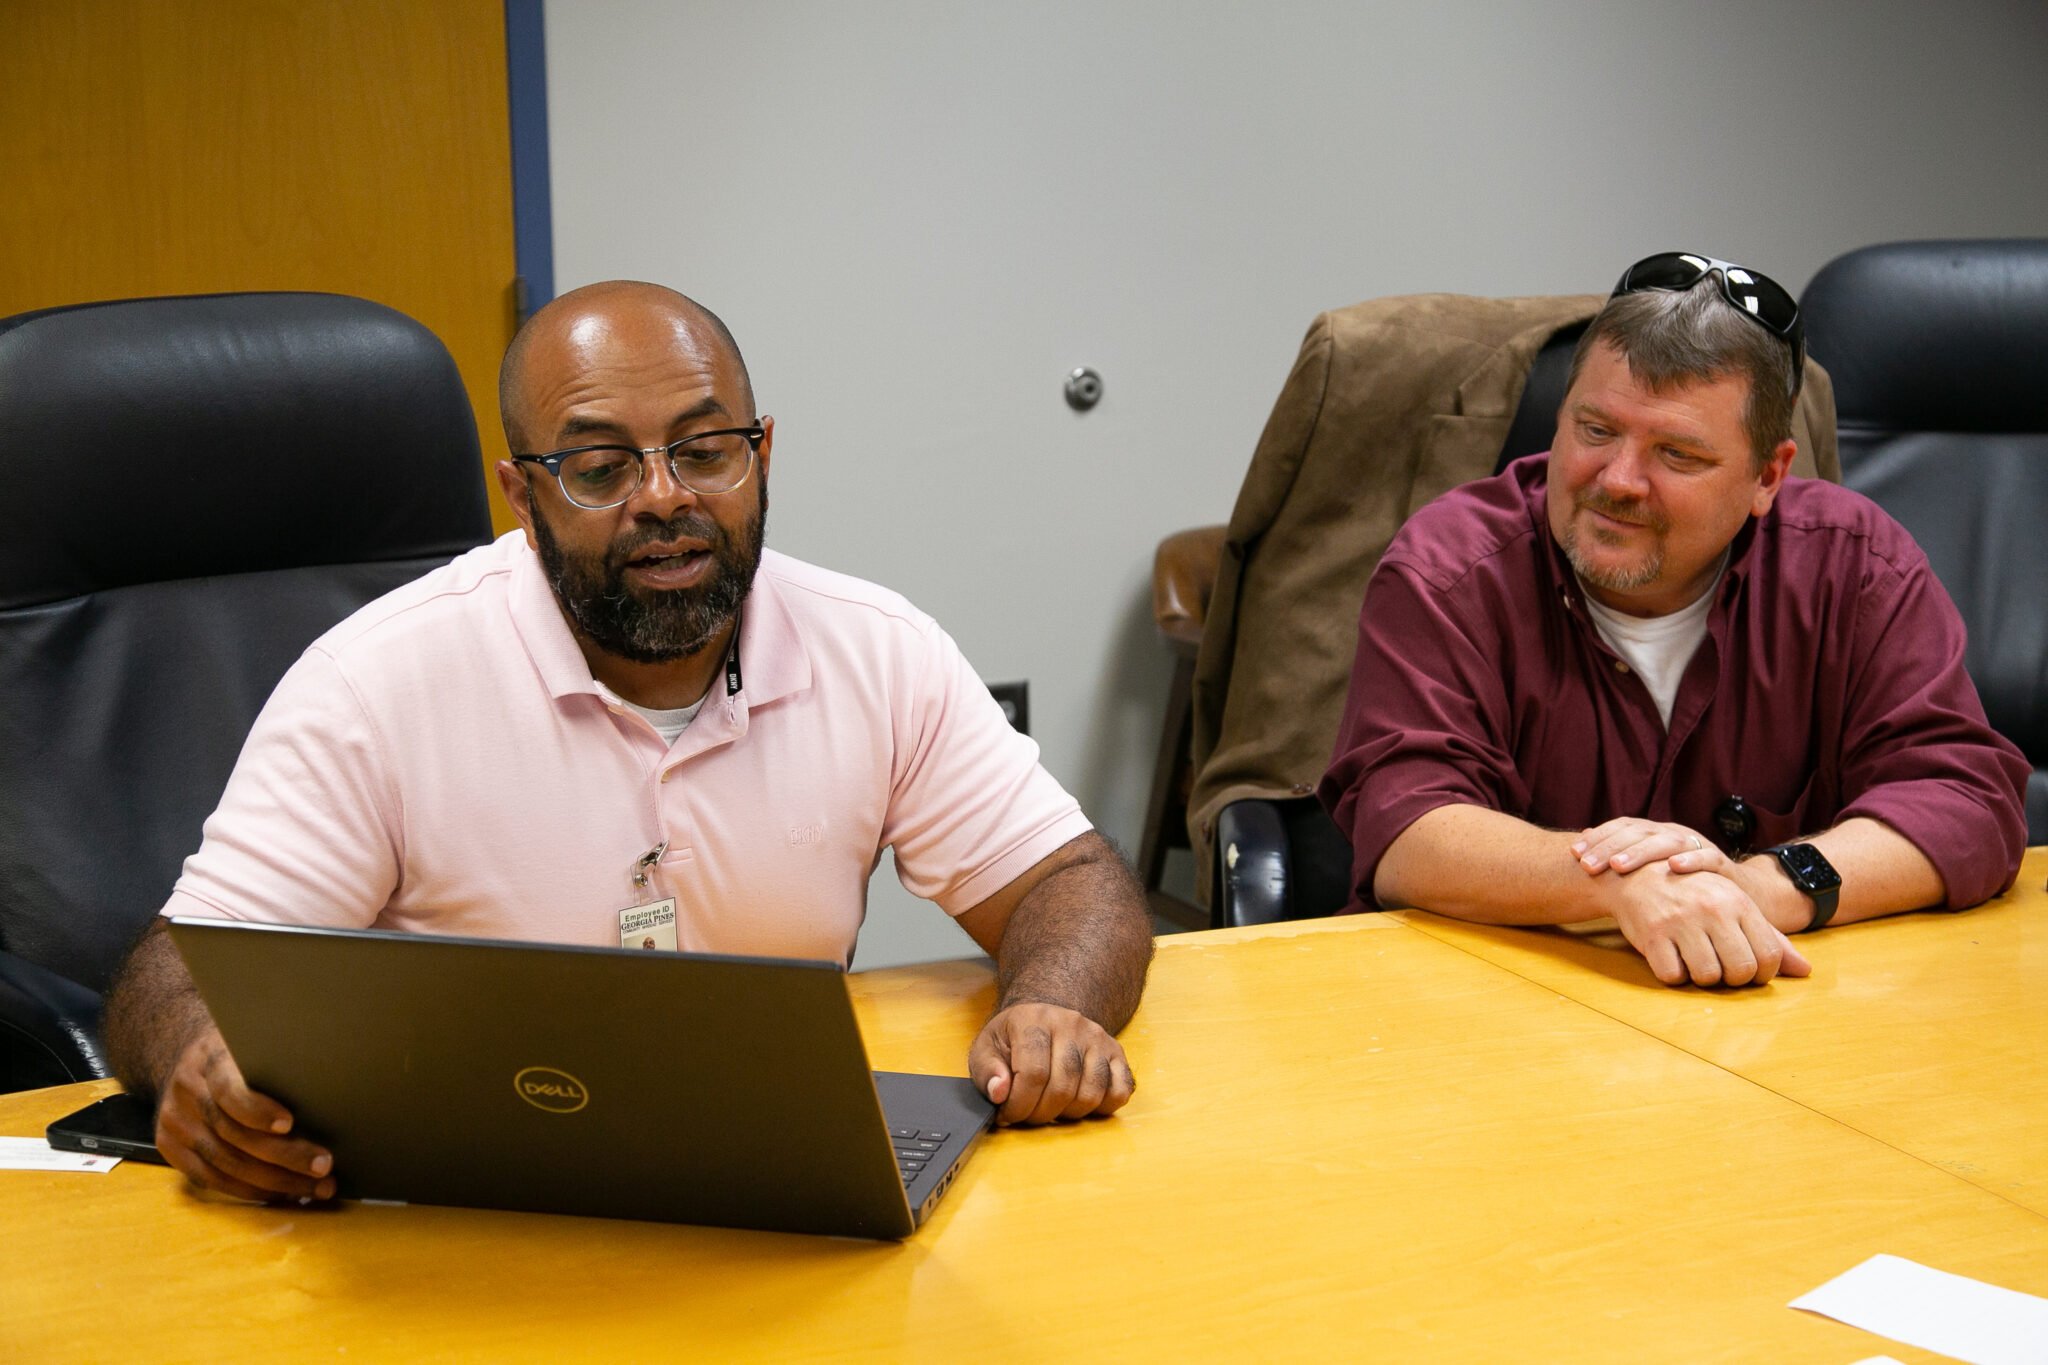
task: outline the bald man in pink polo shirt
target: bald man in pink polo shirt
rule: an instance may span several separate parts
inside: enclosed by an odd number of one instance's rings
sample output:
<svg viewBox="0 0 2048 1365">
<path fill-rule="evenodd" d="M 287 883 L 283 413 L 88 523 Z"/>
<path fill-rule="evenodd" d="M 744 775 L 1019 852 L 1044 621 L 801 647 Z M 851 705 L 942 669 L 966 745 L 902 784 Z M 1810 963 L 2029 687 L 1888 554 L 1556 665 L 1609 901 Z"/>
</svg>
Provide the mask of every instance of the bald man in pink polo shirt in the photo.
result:
<svg viewBox="0 0 2048 1365">
<path fill-rule="evenodd" d="M 897 594 L 763 549 L 773 418 L 757 417 L 745 364 L 722 322 L 689 299 L 653 285 L 612 282 L 574 291 L 541 310 L 513 340 L 500 381 L 511 459 L 497 473 L 521 529 L 366 607 L 313 644 L 269 700 L 164 913 L 616 946 L 850 961 L 872 868 L 889 847 L 906 887 L 940 904 L 998 963 L 998 1008 L 969 1049 L 969 1071 L 1009 1123 L 1044 1122 L 1114 1112 L 1133 1093 L 1131 1070 L 1114 1035 L 1136 1009 L 1152 947 L 1141 888 L 1004 717 L 948 635 Z M 116 1067 L 132 1089 L 158 1094 L 157 1145 L 194 1183 L 247 1199 L 332 1198 L 332 1154 L 292 1134 L 290 1113 L 247 1087 L 159 924 L 140 942 L 110 994 L 106 1032 Z"/>
</svg>

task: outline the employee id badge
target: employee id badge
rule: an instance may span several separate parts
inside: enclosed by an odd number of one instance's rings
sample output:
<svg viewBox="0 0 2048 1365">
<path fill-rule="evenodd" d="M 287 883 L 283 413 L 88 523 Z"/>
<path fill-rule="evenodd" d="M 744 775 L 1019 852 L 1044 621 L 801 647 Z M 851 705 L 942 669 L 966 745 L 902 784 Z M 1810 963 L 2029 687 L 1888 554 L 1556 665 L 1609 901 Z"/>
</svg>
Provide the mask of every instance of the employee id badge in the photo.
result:
<svg viewBox="0 0 2048 1365">
<path fill-rule="evenodd" d="M 677 949 L 676 899 L 672 897 L 663 900 L 627 908 L 618 912 L 621 948 L 673 951 Z"/>
</svg>

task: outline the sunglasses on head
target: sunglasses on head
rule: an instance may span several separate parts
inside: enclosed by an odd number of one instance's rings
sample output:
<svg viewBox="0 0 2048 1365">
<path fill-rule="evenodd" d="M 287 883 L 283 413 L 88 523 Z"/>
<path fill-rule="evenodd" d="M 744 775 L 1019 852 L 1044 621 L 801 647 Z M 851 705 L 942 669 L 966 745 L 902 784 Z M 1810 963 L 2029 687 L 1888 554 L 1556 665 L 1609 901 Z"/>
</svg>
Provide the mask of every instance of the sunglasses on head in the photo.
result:
<svg viewBox="0 0 2048 1365">
<path fill-rule="evenodd" d="M 1796 395 L 1803 380 L 1804 344 L 1803 326 L 1794 297 L 1773 279 L 1735 263 L 1693 253 L 1665 252 L 1642 259 L 1626 270 L 1613 292 L 1613 296 L 1646 291 L 1686 291 L 1711 272 L 1718 280 L 1721 294 L 1732 307 L 1792 347 L 1790 391 Z"/>
</svg>

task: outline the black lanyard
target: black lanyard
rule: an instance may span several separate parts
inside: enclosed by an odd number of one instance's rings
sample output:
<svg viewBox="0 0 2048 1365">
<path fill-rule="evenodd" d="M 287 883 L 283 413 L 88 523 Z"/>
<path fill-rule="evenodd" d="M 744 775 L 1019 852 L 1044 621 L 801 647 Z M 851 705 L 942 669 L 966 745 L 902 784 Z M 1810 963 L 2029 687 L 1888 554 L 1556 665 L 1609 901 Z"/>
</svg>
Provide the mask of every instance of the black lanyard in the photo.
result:
<svg viewBox="0 0 2048 1365">
<path fill-rule="evenodd" d="M 732 638 L 725 664 L 725 669 L 728 697 L 734 696 L 740 691 L 742 684 L 742 676 L 739 651 L 740 633 L 740 616 L 736 613 Z"/>
</svg>

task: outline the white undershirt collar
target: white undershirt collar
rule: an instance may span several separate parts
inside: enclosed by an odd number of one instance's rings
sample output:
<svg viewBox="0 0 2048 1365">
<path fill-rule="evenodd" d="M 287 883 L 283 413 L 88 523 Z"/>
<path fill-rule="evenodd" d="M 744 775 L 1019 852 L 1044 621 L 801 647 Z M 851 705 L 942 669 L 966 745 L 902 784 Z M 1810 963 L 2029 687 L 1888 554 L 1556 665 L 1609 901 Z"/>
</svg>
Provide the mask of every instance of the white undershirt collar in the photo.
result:
<svg viewBox="0 0 2048 1365">
<path fill-rule="evenodd" d="M 1578 582 L 1591 618 L 1602 639 L 1636 672 L 1650 693 L 1664 725 L 1668 730 L 1676 694 L 1688 664 L 1707 634 L 1707 621 L 1718 587 L 1727 570 L 1728 556 L 1725 552 L 1712 582 L 1693 602 L 1672 613 L 1646 618 L 1621 613 L 1597 601 L 1581 577 Z"/>
</svg>

